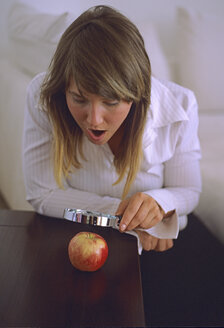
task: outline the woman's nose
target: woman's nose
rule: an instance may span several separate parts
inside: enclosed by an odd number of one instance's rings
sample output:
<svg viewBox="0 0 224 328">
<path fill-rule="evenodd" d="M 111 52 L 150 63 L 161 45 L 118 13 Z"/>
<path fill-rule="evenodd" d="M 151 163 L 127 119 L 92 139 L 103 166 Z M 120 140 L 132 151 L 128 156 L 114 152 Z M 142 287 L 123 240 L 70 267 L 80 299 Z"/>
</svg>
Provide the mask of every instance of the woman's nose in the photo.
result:
<svg viewBox="0 0 224 328">
<path fill-rule="evenodd" d="M 91 103 L 89 107 L 87 118 L 87 120 L 88 124 L 94 127 L 96 127 L 100 125 L 103 121 L 103 114 L 102 109 L 99 104 Z"/>
</svg>

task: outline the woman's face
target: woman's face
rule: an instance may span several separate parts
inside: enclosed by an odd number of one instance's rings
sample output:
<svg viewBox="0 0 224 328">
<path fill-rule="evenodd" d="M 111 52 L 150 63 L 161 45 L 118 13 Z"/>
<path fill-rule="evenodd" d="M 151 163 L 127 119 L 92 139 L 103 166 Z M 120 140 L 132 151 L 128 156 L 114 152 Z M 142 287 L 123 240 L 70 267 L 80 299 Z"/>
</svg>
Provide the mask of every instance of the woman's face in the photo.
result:
<svg viewBox="0 0 224 328">
<path fill-rule="evenodd" d="M 110 99 L 106 99 L 94 94 L 85 93 L 81 96 L 75 84 L 71 83 L 66 93 L 66 101 L 70 112 L 77 123 L 87 137 L 91 142 L 95 144 L 100 145 L 107 143 L 116 132 L 117 132 L 129 113 L 132 103 L 133 102 L 126 102 L 122 100 Z"/>
</svg>

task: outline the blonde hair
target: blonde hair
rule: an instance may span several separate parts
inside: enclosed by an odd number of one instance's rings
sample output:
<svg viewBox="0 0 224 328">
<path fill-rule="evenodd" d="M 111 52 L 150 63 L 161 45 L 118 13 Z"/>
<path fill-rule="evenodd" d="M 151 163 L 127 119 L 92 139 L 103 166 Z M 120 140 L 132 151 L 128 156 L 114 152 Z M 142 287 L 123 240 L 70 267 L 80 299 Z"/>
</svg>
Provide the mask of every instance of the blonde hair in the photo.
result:
<svg viewBox="0 0 224 328">
<path fill-rule="evenodd" d="M 53 155 L 55 179 L 60 187 L 62 187 L 62 180 L 67 177 L 74 168 L 78 169 L 81 167 L 79 154 L 84 159 L 82 148 L 82 131 L 70 113 L 66 102 L 65 93 L 73 79 L 79 90 L 109 98 L 120 99 L 133 103 L 129 113 L 124 122 L 124 133 L 119 154 L 114 157 L 114 164 L 119 176 L 115 184 L 126 178 L 122 199 L 126 197 L 139 169 L 142 156 L 142 138 L 148 109 L 150 102 L 151 80 L 151 72 L 150 63 L 144 45 L 143 39 L 135 25 L 126 17 L 111 7 L 105 6 L 96 6 L 88 10 L 78 17 L 67 29 L 62 36 L 53 57 L 41 89 L 41 104 L 46 108 L 53 127 Z"/>
</svg>

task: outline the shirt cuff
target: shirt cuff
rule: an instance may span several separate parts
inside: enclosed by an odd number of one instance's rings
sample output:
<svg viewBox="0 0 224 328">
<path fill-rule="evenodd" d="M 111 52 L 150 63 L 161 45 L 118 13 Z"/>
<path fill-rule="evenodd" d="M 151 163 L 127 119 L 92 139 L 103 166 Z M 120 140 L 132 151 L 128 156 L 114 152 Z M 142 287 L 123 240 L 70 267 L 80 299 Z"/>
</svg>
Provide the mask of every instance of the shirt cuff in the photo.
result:
<svg viewBox="0 0 224 328">
<path fill-rule="evenodd" d="M 155 237 L 162 239 L 175 239 L 178 237 L 179 229 L 179 222 L 178 215 L 176 211 L 176 201 L 175 196 L 173 196 L 172 192 L 164 188 L 165 189 L 156 189 L 145 192 L 148 195 L 155 199 L 155 200 L 163 210 L 166 213 L 172 211 L 174 211 L 172 215 L 167 218 L 164 219 L 153 227 L 149 229 L 145 229 L 147 232 Z"/>
</svg>

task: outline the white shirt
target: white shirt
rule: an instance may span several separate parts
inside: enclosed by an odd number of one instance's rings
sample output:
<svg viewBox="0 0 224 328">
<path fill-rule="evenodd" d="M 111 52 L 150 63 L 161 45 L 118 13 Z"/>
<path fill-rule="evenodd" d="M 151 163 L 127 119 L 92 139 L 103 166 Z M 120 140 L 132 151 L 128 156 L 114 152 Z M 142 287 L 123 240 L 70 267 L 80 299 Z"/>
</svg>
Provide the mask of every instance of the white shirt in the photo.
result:
<svg viewBox="0 0 224 328">
<path fill-rule="evenodd" d="M 162 238 L 176 238 L 179 230 L 179 222 L 182 229 L 186 223 L 186 215 L 193 211 L 198 203 L 201 186 L 201 181 L 199 161 L 200 157 L 200 146 L 197 134 L 198 122 L 197 102 L 192 91 L 170 82 L 162 82 L 152 77 L 151 102 L 143 138 L 143 159 L 141 167 L 129 192 L 129 196 L 139 191 L 148 194 L 158 202 L 165 212 L 175 210 L 173 216 L 168 219 L 164 225 L 160 224 L 148 230 L 152 235 Z M 27 200 L 37 212 L 45 215 L 62 218 L 64 208 L 78 208 L 114 214 L 120 202 L 125 180 L 115 186 L 111 186 L 118 178 L 113 162 L 114 157 L 108 144 L 100 145 L 93 144 L 84 136 L 83 149 L 87 161 L 81 160 L 82 168 L 77 170 L 65 182 L 65 189 L 59 189 L 54 178 L 51 154 L 52 130 L 51 125 L 46 114 L 39 106 L 39 91 L 45 73 L 40 73 L 28 85 L 25 116 L 23 151 L 23 163 Z"/>
</svg>

